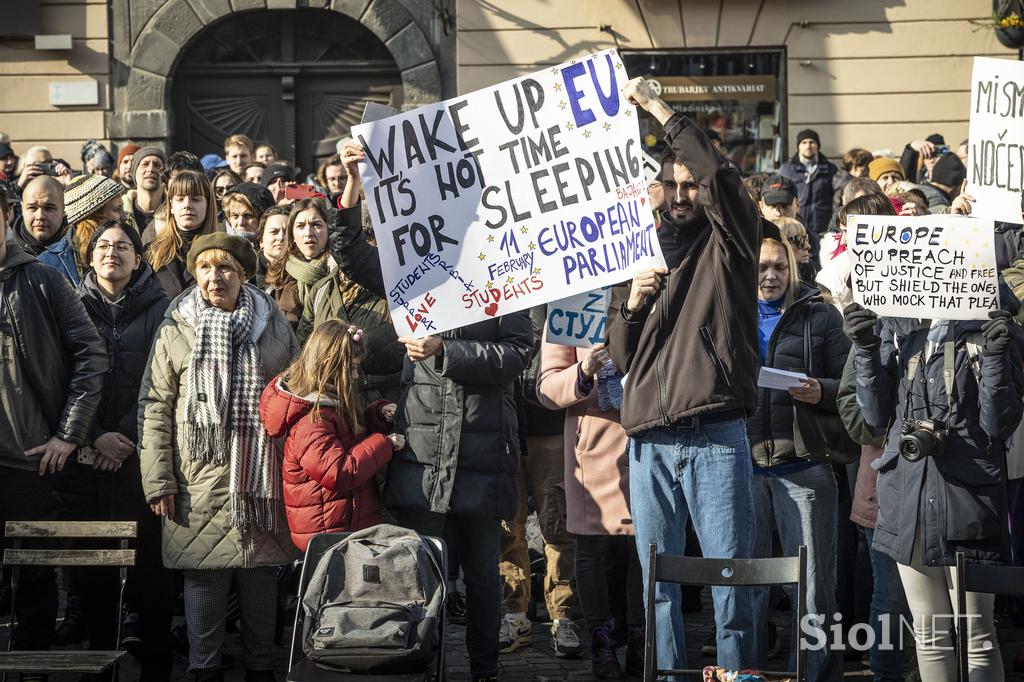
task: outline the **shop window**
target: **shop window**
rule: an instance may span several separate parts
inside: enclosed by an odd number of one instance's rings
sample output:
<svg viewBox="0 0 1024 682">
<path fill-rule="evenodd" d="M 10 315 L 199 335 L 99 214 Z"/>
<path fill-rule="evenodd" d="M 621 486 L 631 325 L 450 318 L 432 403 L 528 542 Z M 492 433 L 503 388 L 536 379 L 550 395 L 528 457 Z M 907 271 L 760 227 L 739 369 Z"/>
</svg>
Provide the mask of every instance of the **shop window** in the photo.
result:
<svg viewBox="0 0 1024 682">
<path fill-rule="evenodd" d="M 708 51 L 639 51 L 623 52 L 622 57 L 630 77 L 644 76 L 673 110 L 685 114 L 703 128 L 718 133 L 723 151 L 744 174 L 773 171 L 783 161 L 784 141 L 780 131 L 785 129 L 784 55 L 782 50 Z M 663 128 L 655 119 L 642 112 L 640 118 L 640 133 L 643 150 L 656 159 L 665 148 Z"/>
</svg>

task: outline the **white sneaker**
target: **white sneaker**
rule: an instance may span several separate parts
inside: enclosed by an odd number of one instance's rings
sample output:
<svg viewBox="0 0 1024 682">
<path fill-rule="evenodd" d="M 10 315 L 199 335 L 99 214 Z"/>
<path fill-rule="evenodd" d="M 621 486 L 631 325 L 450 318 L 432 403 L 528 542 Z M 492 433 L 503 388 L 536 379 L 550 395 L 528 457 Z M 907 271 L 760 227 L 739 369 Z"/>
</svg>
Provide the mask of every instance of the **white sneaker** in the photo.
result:
<svg viewBox="0 0 1024 682">
<path fill-rule="evenodd" d="M 580 656 L 582 649 L 578 627 L 571 619 L 555 619 L 551 628 L 551 644 L 556 657 L 574 658 Z"/>
<path fill-rule="evenodd" d="M 499 653 L 505 653 L 513 652 L 530 644 L 532 636 L 532 624 L 523 612 L 503 615 L 499 631 Z"/>
</svg>

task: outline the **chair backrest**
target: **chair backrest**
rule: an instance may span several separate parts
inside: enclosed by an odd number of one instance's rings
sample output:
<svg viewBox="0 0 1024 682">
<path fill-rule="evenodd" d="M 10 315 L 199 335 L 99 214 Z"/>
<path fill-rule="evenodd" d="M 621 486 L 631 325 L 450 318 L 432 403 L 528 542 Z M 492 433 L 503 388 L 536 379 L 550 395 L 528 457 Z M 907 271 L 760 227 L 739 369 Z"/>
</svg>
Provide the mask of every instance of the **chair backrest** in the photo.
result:
<svg viewBox="0 0 1024 682">
<path fill-rule="evenodd" d="M 660 582 L 669 582 L 692 585 L 729 586 L 767 586 L 799 583 L 801 576 L 801 561 L 799 556 L 793 557 L 757 559 L 719 559 L 664 555 L 655 555 L 655 579 Z"/>
<path fill-rule="evenodd" d="M 9 566 L 102 566 L 126 567 L 135 565 L 135 550 L 128 548 L 127 541 L 137 536 L 137 523 L 133 521 L 82 521 L 78 522 L 58 521 L 8 521 L 5 526 L 6 537 L 14 540 L 16 546 L 4 550 L 2 564 Z M 36 538 L 61 539 L 80 538 L 104 538 L 120 540 L 121 549 L 24 549 L 20 547 L 21 540 Z"/>
<path fill-rule="evenodd" d="M 650 543 L 648 558 L 645 647 L 643 680 L 652 681 L 663 675 L 700 675 L 697 669 L 659 669 L 656 664 L 655 640 L 658 624 L 654 616 L 656 582 L 666 582 L 680 584 L 738 587 L 751 587 L 794 584 L 795 588 L 796 623 L 802 623 L 806 614 L 807 546 L 800 545 L 796 557 L 752 559 L 729 559 L 699 558 L 658 554 L 656 545 Z M 796 655 L 796 671 L 764 672 L 774 677 L 794 677 L 800 682 L 806 680 L 806 651 L 801 647 Z"/>
<path fill-rule="evenodd" d="M 962 583 L 964 591 L 1003 595 L 1024 595 L 1024 566 L 1003 566 L 968 563 L 962 552 L 957 554 L 958 573 L 963 573 Z"/>
</svg>

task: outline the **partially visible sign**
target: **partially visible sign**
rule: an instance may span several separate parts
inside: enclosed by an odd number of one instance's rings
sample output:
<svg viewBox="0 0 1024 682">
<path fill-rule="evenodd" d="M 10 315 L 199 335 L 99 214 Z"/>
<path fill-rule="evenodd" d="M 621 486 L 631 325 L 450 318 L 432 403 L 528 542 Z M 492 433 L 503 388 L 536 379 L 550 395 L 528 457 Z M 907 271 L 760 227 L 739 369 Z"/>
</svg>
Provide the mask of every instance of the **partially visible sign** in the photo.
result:
<svg viewBox="0 0 1024 682">
<path fill-rule="evenodd" d="M 588 348 L 604 342 L 607 310 L 612 287 L 603 288 L 559 300 L 548 304 L 547 331 L 546 340 L 551 343 L 577 347 Z"/>
<path fill-rule="evenodd" d="M 734 76 L 658 77 L 647 80 L 665 102 L 682 101 L 774 101 L 776 97 L 776 78 L 772 76 L 742 76 Z"/>
<path fill-rule="evenodd" d="M 881 316 L 953 320 L 987 319 L 989 311 L 999 308 L 993 221 L 956 216 L 925 215 L 921 216 L 850 216 L 847 223 L 847 236 L 852 267 L 853 299 Z"/>
<path fill-rule="evenodd" d="M 967 170 L 968 186 L 966 192 L 975 198 L 973 213 L 980 217 L 1015 223 L 1021 223 L 1021 194 L 1024 187 L 1024 79 L 1024 62 L 976 57 L 973 64 Z"/>
</svg>

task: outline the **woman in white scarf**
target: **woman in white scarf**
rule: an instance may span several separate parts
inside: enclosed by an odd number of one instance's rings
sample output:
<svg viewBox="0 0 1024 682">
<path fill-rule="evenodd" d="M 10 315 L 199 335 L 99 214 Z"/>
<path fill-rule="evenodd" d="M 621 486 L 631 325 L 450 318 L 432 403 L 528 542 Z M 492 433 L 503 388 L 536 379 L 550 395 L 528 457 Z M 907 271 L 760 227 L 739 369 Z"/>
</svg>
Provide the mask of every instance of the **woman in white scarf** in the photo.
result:
<svg viewBox="0 0 1024 682">
<path fill-rule="evenodd" d="M 216 233 L 197 238 L 188 255 L 188 266 L 198 283 L 173 300 L 155 341 L 140 396 L 140 453 L 145 494 L 155 514 L 164 517 L 163 558 L 166 567 L 184 569 L 185 606 L 190 648 L 190 672 L 198 682 L 222 681 L 221 657 L 228 592 L 233 578 L 238 585 L 247 682 L 270 682 L 276 611 L 276 579 L 273 567 L 288 563 L 296 556 L 283 515 L 280 449 L 261 428 L 257 403 L 268 378 L 283 371 L 299 349 L 290 326 L 271 298 L 243 281 L 256 269 L 256 256 L 250 244 L 240 237 Z"/>
</svg>

